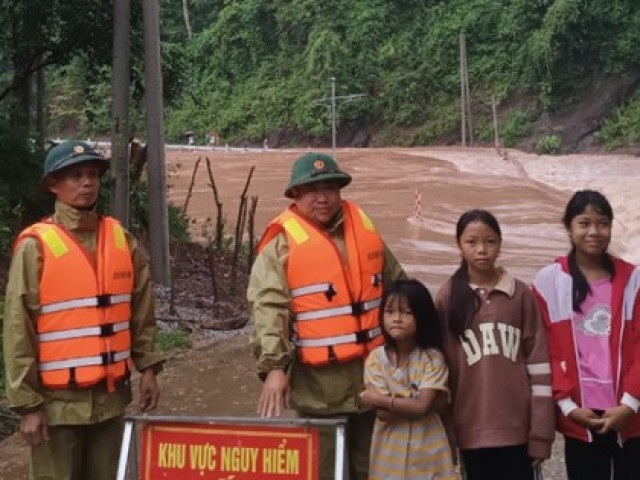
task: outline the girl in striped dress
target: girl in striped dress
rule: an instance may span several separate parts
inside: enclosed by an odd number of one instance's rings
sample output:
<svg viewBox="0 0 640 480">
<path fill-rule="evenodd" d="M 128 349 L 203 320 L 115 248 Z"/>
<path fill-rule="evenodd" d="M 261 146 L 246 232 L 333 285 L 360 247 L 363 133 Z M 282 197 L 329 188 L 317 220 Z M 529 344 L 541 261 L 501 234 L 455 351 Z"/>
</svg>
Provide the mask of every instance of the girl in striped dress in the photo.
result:
<svg viewBox="0 0 640 480">
<path fill-rule="evenodd" d="M 438 397 L 448 395 L 447 385 L 448 371 L 441 352 L 442 340 L 439 322 L 433 300 L 428 290 L 418 280 L 400 280 L 392 284 L 383 298 L 382 329 L 387 344 L 372 351 L 366 360 L 364 379 L 366 389 L 359 396 L 363 405 L 376 410 L 377 415 L 372 440 L 369 478 L 389 480 L 413 479 L 440 480 L 458 478 L 454 471 L 451 452 L 443 424 L 438 414 L 432 411 Z"/>
</svg>

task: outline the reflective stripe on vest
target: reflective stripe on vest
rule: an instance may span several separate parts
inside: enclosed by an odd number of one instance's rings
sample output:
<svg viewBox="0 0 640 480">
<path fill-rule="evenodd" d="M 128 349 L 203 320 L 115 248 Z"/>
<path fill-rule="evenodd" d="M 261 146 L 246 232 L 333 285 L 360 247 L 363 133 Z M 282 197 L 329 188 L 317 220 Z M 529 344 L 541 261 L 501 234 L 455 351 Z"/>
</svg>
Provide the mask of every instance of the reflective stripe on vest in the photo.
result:
<svg viewBox="0 0 640 480">
<path fill-rule="evenodd" d="M 41 305 L 36 322 L 36 334 L 38 341 L 38 369 L 41 383 L 45 388 L 64 389 L 77 387 L 86 388 L 105 380 L 109 392 L 115 389 L 115 381 L 125 378 L 131 370 L 131 334 L 130 330 L 131 302 L 134 280 L 133 264 L 125 232 L 117 220 L 109 217 L 102 217 L 97 228 L 95 257 L 85 249 L 66 228 L 49 220 L 32 225 L 20 234 L 15 245 L 28 236 L 36 238 L 40 243 L 43 262 L 40 274 L 39 291 Z"/>
<path fill-rule="evenodd" d="M 314 293 L 323 293 L 332 292 L 337 293 L 331 283 L 319 283 L 315 284 L 306 286 L 293 289 L 290 293 L 292 298 L 296 298 L 304 295 L 308 295 Z"/>
<path fill-rule="evenodd" d="M 66 360 L 47 362 L 39 363 L 38 370 L 42 372 L 82 367 L 97 366 L 101 365 L 105 366 L 113 364 L 130 358 L 130 351 L 127 350 L 122 352 L 113 352 L 109 355 L 101 356 L 83 357 Z"/>
<path fill-rule="evenodd" d="M 379 312 L 383 290 L 382 275 L 384 260 L 384 246 L 369 217 L 354 204 L 344 201 L 343 206 L 345 252 L 340 252 L 330 237 L 317 226 L 298 214 L 294 205 L 273 220 L 267 228 L 259 245 L 259 251 L 278 234 L 285 234 L 288 247 L 288 255 L 286 265 L 287 285 L 290 289 L 294 336 L 298 358 L 303 363 L 314 366 L 320 366 L 363 358 L 370 350 L 383 343 L 383 337 L 379 333 Z"/>
<path fill-rule="evenodd" d="M 114 324 L 107 324 L 96 327 L 89 327 L 39 334 L 36 336 L 40 342 L 47 342 L 92 336 L 110 336 L 116 333 L 129 329 L 130 323 L 127 321 Z"/>
<path fill-rule="evenodd" d="M 305 312 L 296 314 L 295 319 L 299 321 L 313 320 L 344 315 L 360 315 L 365 312 L 378 308 L 381 304 L 381 297 L 367 302 L 363 302 L 346 306 Z"/>
<path fill-rule="evenodd" d="M 77 308 L 88 307 L 104 307 L 124 303 L 131 303 L 131 294 L 123 294 L 121 295 L 103 295 L 95 297 L 86 298 L 71 300 L 44 305 L 40 308 L 40 313 L 50 313 Z"/>
<path fill-rule="evenodd" d="M 373 329 L 360 332 L 360 335 L 356 334 L 350 334 L 324 338 L 303 340 L 299 339 L 294 339 L 294 343 L 296 346 L 307 347 L 326 347 L 349 343 L 363 343 L 363 341 L 370 341 L 382 334 L 380 326 Z"/>
</svg>

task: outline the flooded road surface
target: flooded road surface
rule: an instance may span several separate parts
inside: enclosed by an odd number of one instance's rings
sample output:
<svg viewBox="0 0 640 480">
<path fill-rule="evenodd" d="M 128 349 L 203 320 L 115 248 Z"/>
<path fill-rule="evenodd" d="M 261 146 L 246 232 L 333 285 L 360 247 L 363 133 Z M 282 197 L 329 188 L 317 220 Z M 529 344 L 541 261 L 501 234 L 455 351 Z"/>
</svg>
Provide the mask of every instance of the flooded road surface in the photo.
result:
<svg viewBox="0 0 640 480">
<path fill-rule="evenodd" d="M 486 208 L 496 215 L 503 229 L 503 245 L 500 263 L 512 273 L 526 281 L 531 281 L 535 271 L 569 249 L 565 232 L 560 223 L 565 204 L 576 186 L 597 188 L 597 178 L 589 179 L 589 169 L 582 168 L 577 178 L 571 169 L 552 169 L 558 157 L 542 157 L 511 152 L 505 160 L 492 149 L 418 148 L 408 149 L 389 148 L 381 149 L 338 150 L 338 160 L 342 168 L 353 176 L 353 183 L 343 190 L 343 197 L 356 202 L 369 214 L 385 240 L 409 274 L 436 288 L 454 272 L 460 261 L 455 239 L 455 223 L 463 212 L 472 208 Z M 304 150 L 272 151 L 261 152 L 168 152 L 170 200 L 182 207 L 194 165 L 199 155 L 203 157 L 197 176 L 188 212 L 196 221 L 192 228 L 194 235 L 200 235 L 205 218 L 215 218 L 215 208 L 204 161 L 205 154 L 211 159 L 216 183 L 224 205 L 227 233 L 234 232 L 240 195 L 251 165 L 256 167 L 248 195 L 260 197 L 256 218 L 256 234 L 260 234 L 270 220 L 290 203 L 283 195 L 293 162 Z M 416 190 L 422 194 L 422 216 L 416 216 Z M 612 251 L 625 250 L 625 246 L 614 236 Z M 638 175 L 630 162 L 628 168 Z"/>
</svg>

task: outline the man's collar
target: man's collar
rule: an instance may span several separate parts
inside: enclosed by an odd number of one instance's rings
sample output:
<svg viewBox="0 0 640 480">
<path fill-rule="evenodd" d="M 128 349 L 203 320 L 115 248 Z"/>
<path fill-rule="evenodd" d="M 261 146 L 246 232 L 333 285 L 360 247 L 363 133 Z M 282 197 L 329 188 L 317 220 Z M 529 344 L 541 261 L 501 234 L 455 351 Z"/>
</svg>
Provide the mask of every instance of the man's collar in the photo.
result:
<svg viewBox="0 0 640 480">
<path fill-rule="evenodd" d="M 336 212 L 336 214 L 329 226 L 325 227 L 324 228 L 326 232 L 331 233 L 335 231 L 343 225 L 344 221 L 344 215 L 342 207 L 337 214 Z"/>
<path fill-rule="evenodd" d="M 80 210 L 75 208 L 60 201 L 56 201 L 55 206 L 55 213 L 53 217 L 54 222 L 62 225 L 71 231 L 78 232 L 88 232 L 97 230 L 99 218 L 95 208 L 88 210 Z"/>
</svg>

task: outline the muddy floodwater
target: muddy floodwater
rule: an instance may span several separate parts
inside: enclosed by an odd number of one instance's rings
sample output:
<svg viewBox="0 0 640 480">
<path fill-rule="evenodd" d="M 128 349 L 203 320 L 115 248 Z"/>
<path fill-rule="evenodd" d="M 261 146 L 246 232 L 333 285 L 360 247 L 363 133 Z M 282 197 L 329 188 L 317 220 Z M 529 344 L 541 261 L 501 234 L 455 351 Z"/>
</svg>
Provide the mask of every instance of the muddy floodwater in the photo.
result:
<svg viewBox="0 0 640 480">
<path fill-rule="evenodd" d="M 627 203 L 632 199 L 640 176 L 637 158 L 621 156 L 568 156 L 558 157 L 530 155 L 515 151 L 500 155 L 492 149 L 428 148 L 346 149 L 338 151 L 338 160 L 342 168 L 353 176 L 353 183 L 343 190 L 343 197 L 356 202 L 369 214 L 385 240 L 409 274 L 423 281 L 431 287 L 438 287 L 459 265 L 459 256 L 455 241 L 455 224 L 460 214 L 471 208 L 484 208 L 494 212 L 503 229 L 503 244 L 500 263 L 512 273 L 526 281 L 531 281 L 535 271 L 568 249 L 566 234 L 560 222 L 564 207 L 574 188 L 596 188 L 609 195 L 617 217 L 620 210 L 624 220 L 617 220 L 611 250 L 635 262 L 637 253 L 632 249 L 640 222 Z M 305 150 L 231 151 L 185 151 L 171 151 L 167 153 L 170 199 L 177 206 L 183 205 L 193 168 L 198 157 L 202 157 L 187 214 L 194 219 L 192 231 L 196 237 L 201 235 L 206 218 L 215 218 L 215 208 L 203 157 L 208 156 L 212 162 L 214 177 L 223 202 L 227 233 L 234 232 L 240 195 L 250 168 L 256 166 L 248 194 L 259 198 L 256 220 L 256 233 L 261 233 L 267 222 L 290 203 L 283 195 L 293 161 Z"/>
</svg>

